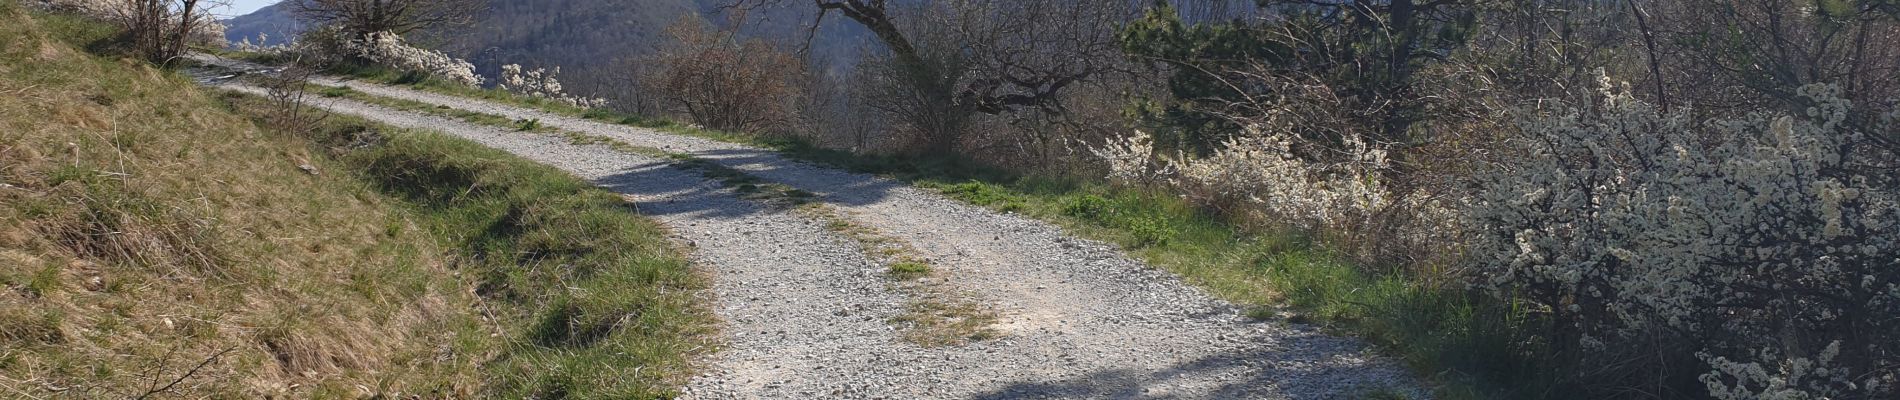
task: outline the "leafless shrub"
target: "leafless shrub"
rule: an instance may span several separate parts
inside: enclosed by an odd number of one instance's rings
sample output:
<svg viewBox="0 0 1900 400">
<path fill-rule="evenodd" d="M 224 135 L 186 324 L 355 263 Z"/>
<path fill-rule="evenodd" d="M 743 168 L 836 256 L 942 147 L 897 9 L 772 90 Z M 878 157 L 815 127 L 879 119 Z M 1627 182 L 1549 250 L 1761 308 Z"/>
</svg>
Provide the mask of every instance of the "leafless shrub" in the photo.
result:
<svg viewBox="0 0 1900 400">
<path fill-rule="evenodd" d="M 300 55 L 274 74 L 267 74 L 258 79 L 259 85 L 267 90 L 267 98 L 271 107 L 266 114 L 273 127 L 288 132 L 307 132 L 314 128 L 327 114 L 308 110 L 305 103 L 309 81 L 327 67 L 328 62 L 320 56 L 314 55 Z"/>
<path fill-rule="evenodd" d="M 657 68 L 643 78 L 645 85 L 661 97 L 661 105 L 670 111 L 689 116 L 695 123 L 714 129 L 738 132 L 766 132 L 786 127 L 795 117 L 794 102 L 800 95 L 796 82 L 803 73 L 800 61 L 791 54 L 762 41 L 738 39 L 733 33 L 711 30 L 703 20 L 689 16 L 667 29 L 674 46 L 663 50 L 654 59 Z"/>
<path fill-rule="evenodd" d="M 168 65 L 189 50 L 188 46 L 201 43 L 223 45 L 223 25 L 209 16 L 206 10 L 227 4 L 222 0 L 55 0 L 44 2 L 44 8 L 73 12 L 109 21 L 122 29 L 123 38 L 131 51 L 151 62 Z"/>
</svg>

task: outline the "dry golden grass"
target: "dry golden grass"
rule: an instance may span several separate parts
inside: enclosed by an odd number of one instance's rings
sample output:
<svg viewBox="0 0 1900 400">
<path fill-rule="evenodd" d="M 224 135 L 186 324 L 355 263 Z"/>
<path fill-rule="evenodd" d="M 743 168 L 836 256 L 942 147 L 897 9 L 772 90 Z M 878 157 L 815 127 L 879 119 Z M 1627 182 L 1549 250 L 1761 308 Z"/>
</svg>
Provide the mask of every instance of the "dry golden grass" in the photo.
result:
<svg viewBox="0 0 1900 400">
<path fill-rule="evenodd" d="M 480 386 L 479 364 L 493 353 L 484 322 L 470 313 L 475 299 L 442 255 L 450 253 L 386 198 L 345 174 L 309 174 L 299 167 L 308 163 L 320 172 L 338 169 L 300 139 L 269 133 L 219 107 L 190 81 L 135 61 L 100 58 L 76 49 L 99 32 L 71 21 L 29 16 L 10 0 L 0 5 L 0 185 L 0 296 L 0 397 L 133 397 L 171 385 L 167 393 L 230 397 L 355 397 L 375 394 L 472 395 Z"/>
</svg>

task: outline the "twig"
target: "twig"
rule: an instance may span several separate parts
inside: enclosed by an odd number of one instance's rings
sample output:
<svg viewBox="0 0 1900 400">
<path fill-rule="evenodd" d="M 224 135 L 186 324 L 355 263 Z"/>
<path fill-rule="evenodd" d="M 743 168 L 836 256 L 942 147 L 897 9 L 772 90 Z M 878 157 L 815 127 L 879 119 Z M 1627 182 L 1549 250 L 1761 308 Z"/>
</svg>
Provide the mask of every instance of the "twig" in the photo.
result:
<svg viewBox="0 0 1900 400">
<path fill-rule="evenodd" d="M 13 90 L 6 92 L 9 94 L 18 95 L 23 94 L 27 91 L 35 88 L 41 85 L 37 84 L 29 85 L 25 87 Z"/>
<path fill-rule="evenodd" d="M 155 394 L 169 391 L 173 387 L 191 376 L 223 355 L 236 350 L 236 347 L 226 349 L 214 354 L 174 380 L 162 387 L 150 390 L 135 398 L 140 399 L 146 399 Z"/>
</svg>

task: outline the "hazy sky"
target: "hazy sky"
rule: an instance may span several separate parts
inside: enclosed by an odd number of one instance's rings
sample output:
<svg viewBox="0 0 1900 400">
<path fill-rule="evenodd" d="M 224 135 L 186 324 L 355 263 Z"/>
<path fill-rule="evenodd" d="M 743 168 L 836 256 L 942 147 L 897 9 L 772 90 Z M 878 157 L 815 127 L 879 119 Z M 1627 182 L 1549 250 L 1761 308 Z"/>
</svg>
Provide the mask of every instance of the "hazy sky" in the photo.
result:
<svg viewBox="0 0 1900 400">
<path fill-rule="evenodd" d="M 280 0 L 230 0 L 231 6 L 220 9 L 212 10 L 215 14 L 226 17 L 248 14 L 258 9 L 278 2 Z"/>
</svg>

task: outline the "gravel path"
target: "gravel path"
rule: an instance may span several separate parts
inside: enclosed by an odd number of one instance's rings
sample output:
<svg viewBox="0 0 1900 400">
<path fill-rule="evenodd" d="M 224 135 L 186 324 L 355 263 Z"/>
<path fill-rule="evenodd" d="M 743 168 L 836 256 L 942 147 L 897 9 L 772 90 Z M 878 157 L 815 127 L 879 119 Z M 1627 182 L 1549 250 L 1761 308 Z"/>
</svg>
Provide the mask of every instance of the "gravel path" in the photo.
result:
<svg viewBox="0 0 1900 400">
<path fill-rule="evenodd" d="M 1370 390 L 1387 389 L 1416 398 L 1425 394 L 1403 368 L 1369 352 L 1363 343 L 1295 324 L 1250 321 L 1235 307 L 1123 254 L 1115 245 L 1072 238 L 1050 224 L 972 206 L 890 180 L 807 164 L 755 148 L 570 117 L 494 103 L 360 82 L 325 79 L 320 84 L 343 86 L 374 95 L 412 100 L 520 119 L 538 119 L 547 126 L 701 157 L 772 181 L 816 193 L 845 218 L 907 243 L 933 263 L 944 283 L 999 311 L 999 338 L 957 346 L 922 347 L 906 342 L 887 320 L 902 313 L 906 294 L 893 288 L 880 265 L 862 255 L 856 243 L 831 232 L 810 216 L 746 201 L 695 174 L 657 160 L 604 147 L 576 145 L 553 135 L 527 134 L 337 99 L 315 99 L 314 106 L 401 126 L 439 130 L 567 170 L 629 196 L 643 212 L 670 226 L 680 239 L 695 244 L 693 257 L 714 274 L 715 311 L 725 323 L 726 346 L 683 391 L 686 398 L 1171 398 L 1258 398 L 1313 399 L 1356 398 Z"/>
</svg>

